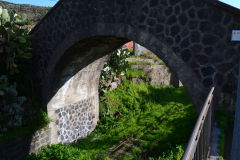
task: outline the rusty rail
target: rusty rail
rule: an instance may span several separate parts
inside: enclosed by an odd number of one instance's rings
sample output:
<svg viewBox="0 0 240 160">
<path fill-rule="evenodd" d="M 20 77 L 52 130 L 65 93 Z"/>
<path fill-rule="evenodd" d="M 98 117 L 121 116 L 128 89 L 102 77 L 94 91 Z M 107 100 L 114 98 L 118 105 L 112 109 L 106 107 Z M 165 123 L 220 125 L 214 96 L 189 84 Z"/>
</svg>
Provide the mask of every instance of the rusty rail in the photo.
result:
<svg viewBox="0 0 240 160">
<path fill-rule="evenodd" d="M 207 98 L 200 114 L 196 123 L 187 147 L 182 158 L 182 160 L 207 160 L 209 156 L 211 144 L 211 138 L 212 118 L 213 95 L 214 93 L 215 87 L 212 87 Z"/>
</svg>

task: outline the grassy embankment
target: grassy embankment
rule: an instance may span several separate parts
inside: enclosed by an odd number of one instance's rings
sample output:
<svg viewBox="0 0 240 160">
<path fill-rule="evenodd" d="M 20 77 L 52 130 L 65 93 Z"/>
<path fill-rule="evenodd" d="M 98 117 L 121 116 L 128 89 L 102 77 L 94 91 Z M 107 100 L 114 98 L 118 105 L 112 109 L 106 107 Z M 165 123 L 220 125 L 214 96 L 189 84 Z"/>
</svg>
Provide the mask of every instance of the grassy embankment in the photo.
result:
<svg viewBox="0 0 240 160">
<path fill-rule="evenodd" d="M 86 160 L 95 159 L 107 159 L 111 158 L 131 160 L 132 159 L 148 159 L 171 160 L 179 160 L 183 152 L 183 149 L 189 138 L 196 119 L 196 113 L 190 99 L 187 94 L 184 88 L 162 87 L 154 86 L 148 83 L 135 84 L 129 81 L 125 81 L 115 90 L 107 93 L 102 97 L 100 107 L 100 120 L 97 127 L 94 132 L 87 137 L 76 143 L 68 145 L 53 145 L 49 147 L 44 147 L 38 155 L 33 155 L 26 159 L 48 159 L 69 160 L 82 159 Z M 118 145 L 122 142 L 129 139 L 124 145 Z M 112 149 L 117 146 L 121 146 L 116 150 Z"/>
</svg>

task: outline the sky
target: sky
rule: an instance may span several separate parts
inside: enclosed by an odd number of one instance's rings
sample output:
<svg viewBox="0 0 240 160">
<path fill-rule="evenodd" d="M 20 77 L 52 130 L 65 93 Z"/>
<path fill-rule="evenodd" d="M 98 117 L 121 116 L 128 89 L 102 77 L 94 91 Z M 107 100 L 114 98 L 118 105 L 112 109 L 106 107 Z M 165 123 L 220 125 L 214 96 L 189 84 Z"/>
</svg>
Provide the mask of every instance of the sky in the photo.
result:
<svg viewBox="0 0 240 160">
<path fill-rule="evenodd" d="M 3 0 L 5 1 L 12 2 L 10 3 L 23 4 L 30 4 L 40 6 L 49 6 L 51 7 L 55 5 L 58 0 Z M 228 4 L 240 9 L 240 0 L 218 0 Z"/>
<path fill-rule="evenodd" d="M 55 5 L 56 4 L 58 0 L 3 0 L 5 1 L 17 4 L 28 4 L 40 6 L 47 6 L 51 7 Z"/>
<path fill-rule="evenodd" d="M 240 0 L 219 0 L 221 1 L 228 4 L 240 9 Z"/>
</svg>

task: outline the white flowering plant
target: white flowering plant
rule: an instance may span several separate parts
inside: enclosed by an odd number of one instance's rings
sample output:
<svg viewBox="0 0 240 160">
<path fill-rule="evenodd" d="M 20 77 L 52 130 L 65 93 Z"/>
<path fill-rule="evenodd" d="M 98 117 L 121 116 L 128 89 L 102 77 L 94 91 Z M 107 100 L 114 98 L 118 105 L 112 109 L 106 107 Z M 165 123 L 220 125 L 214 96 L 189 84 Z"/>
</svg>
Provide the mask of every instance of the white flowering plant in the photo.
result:
<svg viewBox="0 0 240 160">
<path fill-rule="evenodd" d="M 129 54 L 131 54 L 128 49 L 122 47 L 122 48 L 119 49 L 110 54 L 109 58 L 102 71 L 101 74 L 99 86 L 99 92 L 100 96 L 101 96 L 108 91 L 111 87 L 111 83 L 115 81 L 118 78 L 125 75 L 126 72 L 129 65 L 126 59 L 132 55 Z"/>
</svg>

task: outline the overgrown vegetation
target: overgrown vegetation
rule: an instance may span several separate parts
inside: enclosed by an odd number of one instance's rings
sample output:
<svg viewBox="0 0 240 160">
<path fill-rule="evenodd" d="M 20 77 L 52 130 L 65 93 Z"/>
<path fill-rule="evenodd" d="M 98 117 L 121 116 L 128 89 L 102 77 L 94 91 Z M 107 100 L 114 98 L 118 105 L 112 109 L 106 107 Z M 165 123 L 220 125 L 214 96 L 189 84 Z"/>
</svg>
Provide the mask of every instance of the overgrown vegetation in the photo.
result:
<svg viewBox="0 0 240 160">
<path fill-rule="evenodd" d="M 129 62 L 129 65 L 156 65 L 152 62 L 141 62 L 135 61 L 137 62 Z"/>
<path fill-rule="evenodd" d="M 30 51 L 32 36 L 28 35 L 29 30 L 26 27 L 32 23 L 27 21 L 27 15 L 25 14 L 19 15 L 13 10 L 9 13 L 7 9 L 3 9 L 0 7 L 0 66 L 0 134 L 0 143 L 17 138 L 17 137 L 26 133 L 30 133 L 37 129 L 46 125 L 49 121 L 45 112 L 41 110 L 41 106 L 39 104 L 33 91 L 32 82 L 30 75 L 31 61 L 31 55 Z"/>
<path fill-rule="evenodd" d="M 194 109 L 185 89 L 181 88 L 176 89 L 170 86 L 166 87 L 160 87 L 154 86 L 148 83 L 135 84 L 130 81 L 124 81 L 118 88 L 105 94 L 102 98 L 100 106 L 100 120 L 96 129 L 92 134 L 76 143 L 68 145 L 63 145 L 59 144 L 45 147 L 40 151 L 38 155 L 32 155 L 27 158 L 28 160 L 41 159 L 56 159 L 60 160 L 79 159 L 89 160 L 96 159 L 108 159 L 112 158 L 121 159 L 148 159 L 148 157 L 163 159 L 167 160 L 173 157 L 181 157 L 184 146 L 187 142 L 195 122 L 196 114 Z M 114 150 L 114 148 L 127 139 L 131 139 L 124 145 L 120 146 L 118 150 Z M 119 149 L 123 153 L 121 155 Z"/>
<path fill-rule="evenodd" d="M 27 21 L 26 22 L 27 16 L 26 14 L 22 14 L 21 16 L 17 15 L 15 11 L 13 11 L 9 14 L 7 9 L 2 9 L 1 5 L 0 7 L 0 17 L 1 15 L 0 23 L 1 51 L 0 50 L 1 56 L 0 62 L 6 66 L 1 66 L 4 68 L 12 75 L 20 72 L 18 68 L 24 63 L 31 58 L 31 53 L 29 53 L 30 48 L 31 44 L 32 36 L 28 35 L 28 31 L 29 32 L 27 28 L 23 28 L 31 23 Z"/>
<path fill-rule="evenodd" d="M 111 53 L 107 62 L 104 66 L 104 68 L 101 73 L 99 85 L 99 92 L 100 96 L 101 96 L 105 95 L 103 94 L 110 90 L 112 81 L 113 82 L 117 80 L 115 79 L 121 79 L 121 77 L 125 75 L 129 66 L 128 62 L 125 60 L 130 56 L 131 52 L 127 49 L 123 48 L 119 48 L 119 49 L 112 53 Z"/>
<path fill-rule="evenodd" d="M 229 129 L 230 126 L 233 126 L 234 119 L 232 114 L 228 112 L 223 110 L 220 110 L 216 112 L 216 115 L 218 126 L 221 131 L 221 133 L 219 135 L 219 142 L 218 147 L 219 153 L 223 158 L 224 156 L 225 144 L 226 140 L 225 133 L 227 129 Z"/>
<path fill-rule="evenodd" d="M 141 69 L 137 69 L 129 68 L 126 74 L 127 79 L 136 78 L 146 79 L 147 77 L 146 73 L 142 70 Z"/>
</svg>

